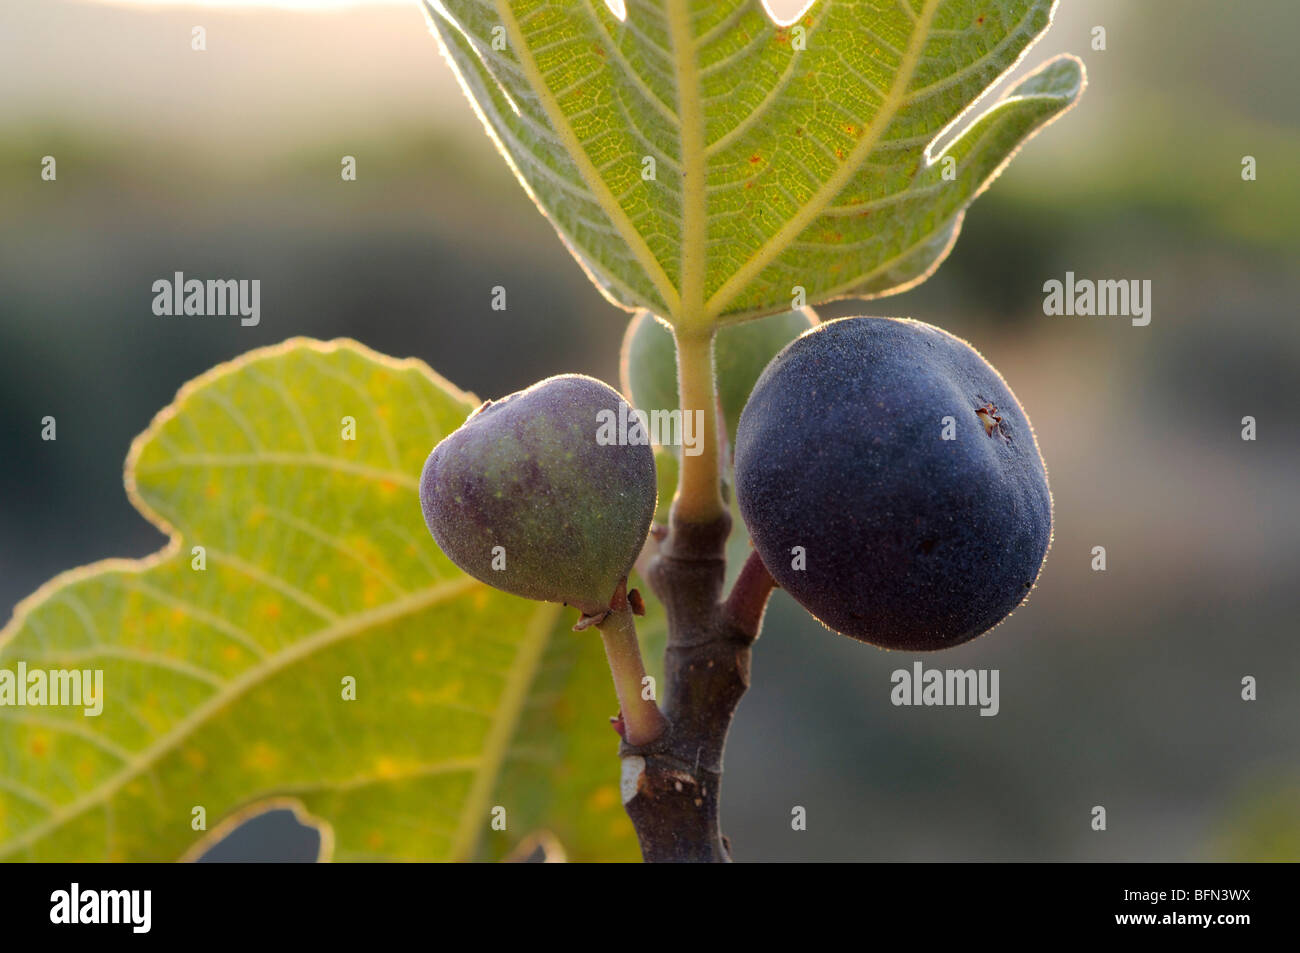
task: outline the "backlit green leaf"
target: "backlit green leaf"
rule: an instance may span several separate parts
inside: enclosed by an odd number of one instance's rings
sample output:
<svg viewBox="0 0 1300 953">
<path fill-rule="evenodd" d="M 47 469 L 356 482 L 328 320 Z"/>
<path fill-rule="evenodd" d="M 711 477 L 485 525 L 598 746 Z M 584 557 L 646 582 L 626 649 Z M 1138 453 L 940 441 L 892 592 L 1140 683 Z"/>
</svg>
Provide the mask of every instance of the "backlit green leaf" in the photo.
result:
<svg viewBox="0 0 1300 953">
<path fill-rule="evenodd" d="M 169 860 L 194 855 L 235 820 L 277 804 L 294 804 L 323 827 L 323 855 L 341 860 L 501 858 L 543 826 L 558 838 L 570 858 L 636 859 L 636 843 L 618 797 L 616 738 L 606 719 L 618 709 L 598 636 L 570 631 L 574 613 L 504 595 L 465 576 L 446 560 L 426 531 L 416 494 L 424 456 L 477 404 L 415 361 L 395 362 L 352 343 L 294 340 L 215 369 L 188 385 L 133 445 L 125 478 L 132 501 L 173 540 L 154 558 L 99 563 L 59 576 L 23 603 L 0 635 L 0 670 L 103 670 L 103 713 L 89 716 L 79 707 L 0 707 L 0 858 L 40 860 Z M 205 808 L 209 833 L 192 830 L 193 808 Z M 493 808 L 504 808 L 505 831 L 491 829 Z M 355 700 L 344 700 L 345 679 L 355 679 Z"/>
<path fill-rule="evenodd" d="M 589 274 L 620 306 L 646 308 L 680 326 L 709 326 L 790 308 L 798 286 L 810 304 L 843 295 L 872 296 L 898 291 L 928 275 L 950 249 L 965 209 L 1028 137 L 1074 102 L 1083 85 L 1082 64 L 1061 56 L 1023 81 L 940 150 L 935 144 L 1049 26 L 1054 0 L 816 0 L 796 24 L 776 27 L 757 0 L 628 0 L 622 21 L 600 0 L 424 0 L 445 54 L 506 158 Z"/>
</svg>

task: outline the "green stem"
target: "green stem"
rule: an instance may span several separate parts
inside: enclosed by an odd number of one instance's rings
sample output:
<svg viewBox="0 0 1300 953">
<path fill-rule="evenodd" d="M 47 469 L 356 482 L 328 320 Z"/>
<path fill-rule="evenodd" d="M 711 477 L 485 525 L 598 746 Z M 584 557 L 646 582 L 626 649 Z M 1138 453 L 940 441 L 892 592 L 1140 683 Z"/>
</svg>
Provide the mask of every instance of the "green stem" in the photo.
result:
<svg viewBox="0 0 1300 953">
<path fill-rule="evenodd" d="M 718 426 L 717 397 L 713 361 L 713 330 L 684 332 L 680 327 L 676 333 L 679 390 L 683 417 L 702 409 L 700 442 L 701 452 L 693 456 L 682 453 L 678 487 L 672 510 L 673 520 L 680 523 L 697 524 L 710 524 L 728 515 L 721 491 L 722 460 Z"/>
<path fill-rule="evenodd" d="M 620 607 L 612 610 L 597 627 L 600 631 L 611 670 L 624 724 L 624 737 L 629 744 L 640 745 L 649 744 L 659 738 L 667 727 L 667 722 L 653 697 L 646 699 L 643 695 L 643 687 L 646 674 L 641 655 L 632 611 L 625 601 Z"/>
</svg>

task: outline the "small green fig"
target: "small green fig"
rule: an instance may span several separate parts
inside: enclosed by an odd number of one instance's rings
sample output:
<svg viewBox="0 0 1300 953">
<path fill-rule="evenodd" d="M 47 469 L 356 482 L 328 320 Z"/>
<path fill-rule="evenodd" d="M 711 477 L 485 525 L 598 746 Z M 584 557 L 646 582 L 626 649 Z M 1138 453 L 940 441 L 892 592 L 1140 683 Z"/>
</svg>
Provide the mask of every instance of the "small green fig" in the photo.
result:
<svg viewBox="0 0 1300 953">
<path fill-rule="evenodd" d="M 590 616 L 604 612 L 642 549 L 656 505 L 656 475 L 653 453 L 645 439 L 608 440 L 624 400 L 612 387 L 590 377 L 570 374 L 552 377 L 498 401 L 488 401 L 434 448 L 425 464 L 419 487 L 425 521 L 443 553 L 465 572 L 501 590 L 532 599 L 570 604 Z"/>
<path fill-rule="evenodd" d="M 808 307 L 724 327 L 717 333 L 714 348 L 718 392 L 730 440 L 733 445 L 740 416 L 756 381 L 770 360 L 789 342 L 818 323 L 817 315 Z M 644 410 L 672 410 L 680 407 L 674 338 L 671 329 L 646 310 L 636 312 L 625 333 L 620 360 L 621 384 L 635 407 Z"/>
</svg>

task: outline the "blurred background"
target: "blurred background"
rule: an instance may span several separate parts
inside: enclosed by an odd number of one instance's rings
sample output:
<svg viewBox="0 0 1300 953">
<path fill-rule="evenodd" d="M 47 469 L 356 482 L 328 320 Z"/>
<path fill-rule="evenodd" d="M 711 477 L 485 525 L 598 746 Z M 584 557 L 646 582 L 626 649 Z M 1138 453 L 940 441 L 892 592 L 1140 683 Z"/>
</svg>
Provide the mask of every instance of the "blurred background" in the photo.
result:
<svg viewBox="0 0 1300 953">
<path fill-rule="evenodd" d="M 971 340 L 1007 378 L 1034 422 L 1050 472 L 1057 518 L 1053 547 L 1033 598 L 993 634 L 924 663 L 1001 670 L 1001 712 L 890 706 L 890 673 L 913 657 L 876 651 L 823 630 L 778 594 L 728 748 L 723 824 L 741 860 L 1300 860 L 1300 505 L 1295 494 L 1300 463 L 1300 120 L 1293 48 L 1300 6 L 1288 0 L 1064 0 L 1053 28 L 1021 70 L 1068 49 L 1086 60 L 1090 86 L 1076 109 L 1038 136 L 971 210 L 952 256 L 925 285 L 894 298 L 821 307 L 823 318 L 856 313 L 915 316 Z M 164 541 L 125 500 L 120 470 L 129 442 L 187 379 L 236 354 L 295 335 L 351 336 L 387 354 L 419 356 L 460 386 L 493 398 L 563 370 L 617 380 L 617 349 L 628 317 L 597 295 L 499 159 L 437 52 L 417 3 L 110 3 L 47 0 L 0 5 L 0 615 L 56 572 L 108 556 L 145 556 Z M 261 325 L 153 316 L 151 282 L 174 272 L 262 279 Z M 1152 323 L 1139 329 L 1124 318 L 1043 316 L 1043 283 L 1069 270 L 1081 277 L 1151 279 Z M 257 834 L 219 846 L 222 859 L 315 857 L 315 845 L 264 820 Z M 39 178 L 43 155 L 57 157 L 58 187 Z M 341 156 L 356 155 L 358 181 L 340 182 Z M 507 286 L 509 311 L 490 310 L 490 288 Z M 58 442 L 40 441 L 42 416 L 58 418 Z M 1107 807 L 1108 831 L 1090 830 L 1092 806 Z M 791 806 L 807 808 L 808 830 L 791 831 Z M 1258 701 L 1240 700 L 1245 675 L 1259 679 Z M 1244 415 L 1258 419 L 1258 440 L 1240 439 Z M 1091 571 L 1093 546 L 1106 547 L 1108 570 Z M 1242 181 L 1244 155 L 1257 158 L 1258 181 Z M 206 28 L 207 51 L 190 50 L 193 26 Z M 1106 50 L 1092 49 L 1093 27 L 1106 28 Z"/>
</svg>

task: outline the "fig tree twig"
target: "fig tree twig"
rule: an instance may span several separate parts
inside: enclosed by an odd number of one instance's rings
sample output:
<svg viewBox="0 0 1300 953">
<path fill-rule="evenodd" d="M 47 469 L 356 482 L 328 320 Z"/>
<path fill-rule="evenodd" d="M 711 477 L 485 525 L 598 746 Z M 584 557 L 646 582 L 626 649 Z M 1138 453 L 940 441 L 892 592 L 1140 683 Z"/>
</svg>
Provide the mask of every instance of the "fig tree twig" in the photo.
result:
<svg viewBox="0 0 1300 953">
<path fill-rule="evenodd" d="M 623 800 L 647 862 L 728 862 L 731 850 L 720 828 L 720 791 L 725 743 L 734 712 L 749 683 L 750 652 L 773 583 L 761 566 L 748 567 L 730 601 L 721 601 L 725 572 L 725 546 L 732 520 L 722 495 L 723 431 L 716 413 L 706 412 L 701 454 L 684 455 L 667 533 L 654 534 L 658 546 L 646 568 L 647 581 L 665 606 L 668 626 L 662 698 L 668 729 L 651 744 L 636 744 L 628 734 L 621 745 Z M 718 406 L 712 359 L 712 332 L 697 337 L 677 332 L 679 383 L 683 413 Z"/>
<path fill-rule="evenodd" d="M 649 862 L 725 862 L 731 859 L 729 846 L 721 833 L 719 808 L 725 740 L 736 708 L 749 683 L 750 647 L 758 631 L 728 614 L 720 598 L 725 570 L 724 547 L 730 524 L 729 515 L 708 524 L 674 523 L 674 527 L 650 569 L 649 580 L 665 606 L 668 619 L 668 641 L 665 659 L 664 713 L 669 724 L 667 732 L 651 745 L 622 744 L 624 804 L 637 832 L 644 859 Z"/>
</svg>

